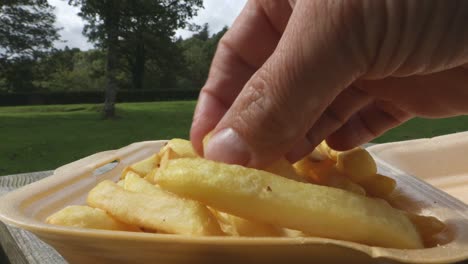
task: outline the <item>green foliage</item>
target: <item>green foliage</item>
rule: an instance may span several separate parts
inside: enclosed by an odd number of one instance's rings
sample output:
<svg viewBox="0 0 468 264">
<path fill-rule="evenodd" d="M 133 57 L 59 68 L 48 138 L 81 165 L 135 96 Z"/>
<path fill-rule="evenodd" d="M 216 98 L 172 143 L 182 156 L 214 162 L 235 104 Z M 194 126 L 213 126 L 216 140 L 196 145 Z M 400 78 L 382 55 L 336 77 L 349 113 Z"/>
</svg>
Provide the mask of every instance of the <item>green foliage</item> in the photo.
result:
<svg viewBox="0 0 468 264">
<path fill-rule="evenodd" d="M 40 53 L 48 50 L 52 47 L 53 41 L 60 39 L 57 32 L 59 30 L 53 26 L 55 19 L 53 12 L 53 8 L 48 4 L 46 0 L 4 0 L 0 2 L 0 62 L 4 63 L 9 60 L 22 58 L 26 57 L 31 58 L 37 57 Z"/>
<path fill-rule="evenodd" d="M 113 50 L 112 78 L 115 90 L 190 89 L 200 89 L 206 80 L 210 64 L 220 38 L 227 31 L 227 27 L 212 35 L 207 24 L 200 26 L 190 24 L 186 21 L 195 14 L 202 4 L 202 0 L 180 1 L 150 1 L 108 0 L 104 1 L 92 0 L 73 0 L 69 2 L 80 6 L 81 14 L 87 22 L 84 32 L 96 45 L 96 49 L 85 51 L 66 47 L 62 50 L 52 50 L 39 57 L 24 56 L 8 62 L 8 67 L 0 68 L 0 92 L 37 92 L 46 91 L 51 92 L 104 91 L 109 84 L 109 57 L 107 33 L 105 26 L 105 16 L 117 10 L 119 14 L 116 28 L 118 37 Z M 176 29 L 184 26 L 196 31 L 192 37 L 185 39 L 175 39 L 174 34 Z M 112 9 L 105 1 L 113 2 Z"/>
<path fill-rule="evenodd" d="M 192 87 L 201 88 L 206 80 L 211 62 L 217 47 L 219 41 L 228 29 L 227 27 L 224 28 L 219 32 L 209 37 L 208 34 L 208 26 L 206 23 L 201 31 L 186 40 L 182 40 L 177 42 L 183 53 L 187 69 L 187 75 L 185 76 L 190 82 Z"/>
<path fill-rule="evenodd" d="M 83 52 L 78 49 L 72 49 L 64 48 L 66 49 L 53 52 L 50 56 L 38 62 L 35 68 L 37 77 L 34 83 L 35 86 L 50 91 L 75 91 L 98 90 L 102 91 L 105 84 L 105 53 L 100 50 L 92 50 Z"/>
<path fill-rule="evenodd" d="M 34 90 L 33 80 L 34 78 L 34 70 L 32 66 L 34 62 L 52 48 L 53 42 L 59 39 L 58 30 L 54 25 L 55 19 L 53 12 L 53 8 L 44 0 L 4 0 L 0 2 L 0 91 L 4 92 L 17 91 L 29 91 Z"/>
</svg>

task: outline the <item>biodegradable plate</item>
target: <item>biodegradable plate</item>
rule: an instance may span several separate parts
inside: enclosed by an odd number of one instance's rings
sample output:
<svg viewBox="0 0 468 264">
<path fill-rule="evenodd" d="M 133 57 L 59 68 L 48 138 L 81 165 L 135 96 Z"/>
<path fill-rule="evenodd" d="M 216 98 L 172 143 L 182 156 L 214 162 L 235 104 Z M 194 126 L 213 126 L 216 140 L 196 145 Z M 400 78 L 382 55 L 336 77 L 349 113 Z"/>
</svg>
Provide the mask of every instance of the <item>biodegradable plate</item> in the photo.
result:
<svg viewBox="0 0 468 264">
<path fill-rule="evenodd" d="M 158 151 L 165 141 L 147 141 L 133 144 L 118 150 L 98 153 L 64 166 L 56 170 L 54 175 L 7 194 L 0 198 L 0 221 L 31 231 L 44 241 L 52 246 L 70 263 L 257 263 L 438 263 L 450 263 L 468 259 L 468 205 L 414 177 L 407 175 L 376 157 L 380 173 L 397 179 L 400 191 L 410 198 L 401 200 L 401 205 L 413 212 L 435 216 L 447 224 L 449 241 L 442 246 L 418 250 L 403 250 L 373 247 L 352 242 L 312 237 L 308 238 L 253 238 L 231 237 L 192 237 L 173 235 L 94 230 L 55 226 L 43 223 L 46 217 L 67 205 L 76 204 L 84 204 L 87 192 L 100 181 L 106 179 L 117 180 L 125 166 L 142 159 Z M 102 174 L 96 175 L 95 170 L 115 160 L 119 161 L 115 168 Z"/>
</svg>

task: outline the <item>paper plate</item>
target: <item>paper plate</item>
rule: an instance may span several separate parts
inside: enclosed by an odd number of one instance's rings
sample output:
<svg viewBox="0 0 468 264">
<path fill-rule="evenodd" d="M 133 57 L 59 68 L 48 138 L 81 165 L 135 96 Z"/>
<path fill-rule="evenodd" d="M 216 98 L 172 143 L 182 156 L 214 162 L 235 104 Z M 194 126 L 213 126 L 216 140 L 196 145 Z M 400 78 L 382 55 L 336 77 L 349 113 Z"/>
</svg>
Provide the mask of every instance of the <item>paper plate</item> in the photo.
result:
<svg viewBox="0 0 468 264">
<path fill-rule="evenodd" d="M 307 238 L 257 238 L 235 237 L 192 237 L 175 235 L 96 230 L 56 226 L 43 223 L 46 217 L 68 205 L 84 204 L 88 191 L 101 181 L 105 179 L 117 180 L 124 167 L 157 152 L 166 141 L 147 141 L 133 144 L 118 150 L 98 153 L 64 166 L 56 170 L 54 175 L 9 193 L 0 198 L 0 220 L 8 224 L 16 226 L 32 232 L 42 240 L 51 245 L 70 263 L 169 263 L 173 264 L 188 263 L 415 263 L 450 263 L 468 259 L 468 206 L 455 198 L 414 177 L 406 174 L 376 157 L 380 172 L 397 180 L 401 192 L 410 198 L 400 202 L 411 211 L 426 215 L 432 215 L 445 222 L 448 226 L 447 233 L 448 240 L 438 247 L 414 250 L 405 250 L 374 247 L 352 242 L 313 237 Z M 102 174 L 96 175 L 95 170 L 113 161 L 118 161 L 117 166 Z"/>
</svg>

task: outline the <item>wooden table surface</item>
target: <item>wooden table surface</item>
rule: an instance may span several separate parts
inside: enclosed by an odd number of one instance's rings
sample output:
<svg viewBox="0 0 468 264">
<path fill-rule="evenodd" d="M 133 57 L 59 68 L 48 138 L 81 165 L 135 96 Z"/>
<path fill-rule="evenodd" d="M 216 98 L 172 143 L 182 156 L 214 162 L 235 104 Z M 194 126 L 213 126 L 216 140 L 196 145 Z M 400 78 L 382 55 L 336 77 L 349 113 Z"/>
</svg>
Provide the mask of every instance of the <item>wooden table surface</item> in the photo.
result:
<svg viewBox="0 0 468 264">
<path fill-rule="evenodd" d="M 6 225 L 0 222 L 0 263 L 23 264 L 58 264 L 67 263 L 54 249 L 37 238 L 36 236 L 29 232 L 24 230 Z M 5 193 L 25 185 L 36 181 L 48 176 L 52 175 L 53 171 L 44 171 L 42 172 L 29 173 L 5 176 L 0 176 L 0 196 Z M 468 264 L 468 260 L 458 263 L 459 264 Z"/>
<path fill-rule="evenodd" d="M 36 236 L 29 232 L 21 229 L 6 225 L 0 222 L 0 243 L 3 253 L 0 257 L 0 263 L 23 264 L 59 264 L 67 263 L 54 249 L 37 238 Z M 48 176 L 52 175 L 53 171 L 43 171 L 41 172 L 29 173 L 5 176 L 0 176 L 0 196 L 5 193 Z"/>
</svg>

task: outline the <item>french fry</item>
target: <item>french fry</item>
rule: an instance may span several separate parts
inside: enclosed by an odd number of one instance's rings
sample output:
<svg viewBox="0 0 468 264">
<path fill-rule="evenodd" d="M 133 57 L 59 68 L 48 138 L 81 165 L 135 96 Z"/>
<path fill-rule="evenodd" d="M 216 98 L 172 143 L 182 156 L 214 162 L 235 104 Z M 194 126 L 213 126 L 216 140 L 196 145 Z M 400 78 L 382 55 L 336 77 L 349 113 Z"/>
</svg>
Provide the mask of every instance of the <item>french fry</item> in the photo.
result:
<svg viewBox="0 0 468 264">
<path fill-rule="evenodd" d="M 297 181 L 303 182 L 307 182 L 306 177 L 301 176 L 297 174 L 292 164 L 284 158 L 282 158 L 265 169 L 265 171 L 290 179 Z"/>
<path fill-rule="evenodd" d="M 164 232 L 197 236 L 202 235 L 222 235 L 219 225 L 214 217 L 206 207 L 196 202 L 190 202 L 163 191 L 154 191 L 150 194 L 144 193 L 139 193 L 125 190 L 111 181 L 105 180 L 100 183 L 90 191 L 87 198 L 87 202 L 90 206 L 104 210 L 114 217 L 127 224 L 139 226 L 146 229 L 155 230 L 160 230 Z M 127 178 L 124 186 L 128 187 Z"/>
<path fill-rule="evenodd" d="M 166 168 L 158 170 L 156 180 L 161 187 L 181 196 L 197 200 L 219 210 L 248 219 L 255 219 L 260 222 L 269 223 L 273 225 L 302 231 L 311 235 L 359 242 L 376 246 L 399 248 L 422 248 L 422 240 L 413 225 L 404 214 L 388 205 L 363 196 L 350 193 L 339 189 L 293 181 L 267 172 L 234 165 L 229 165 L 201 159 L 178 159 L 169 161 Z"/>
<path fill-rule="evenodd" d="M 363 182 L 360 183 L 363 188 L 364 186 L 364 188 L 368 194 L 374 197 L 385 198 L 387 197 L 393 192 L 396 187 L 396 182 L 394 179 L 378 174 L 376 174 L 376 175 Z"/>
<path fill-rule="evenodd" d="M 160 153 L 164 153 L 167 149 L 171 148 L 173 152 L 171 155 L 170 159 L 183 158 L 194 158 L 199 157 L 198 155 L 193 148 L 191 142 L 187 140 L 175 138 L 168 141 L 166 145 L 162 148 Z"/>
<path fill-rule="evenodd" d="M 340 152 L 333 149 L 329 147 L 326 141 L 324 139 L 316 148 L 316 150 L 324 156 L 331 160 L 335 162 L 337 161 L 337 156 L 338 156 Z M 316 156 L 319 153 L 315 153 Z M 314 157 L 314 155 L 311 156 Z M 312 153 L 314 153 L 313 151 Z M 323 158 L 322 159 L 323 161 Z"/>
<path fill-rule="evenodd" d="M 360 183 L 368 180 L 374 176 L 377 172 L 377 167 L 375 162 L 371 155 L 364 149 L 360 148 L 356 148 L 348 151 L 342 152 L 337 155 L 336 168 L 342 173 L 346 174 L 353 182 Z"/>
<path fill-rule="evenodd" d="M 127 167 L 123 170 L 121 174 L 120 179 L 124 179 L 129 171 L 133 172 L 137 174 L 141 177 L 144 177 L 155 168 L 156 168 L 159 162 L 160 157 L 156 154 L 154 154 L 149 157 L 145 159 L 135 163 Z"/>
<path fill-rule="evenodd" d="M 144 179 L 153 184 L 155 184 L 155 181 L 154 176 L 159 168 L 164 167 L 166 166 L 167 162 L 171 159 L 178 157 L 176 153 L 174 152 L 172 148 L 168 147 L 167 146 L 159 152 L 158 155 L 159 161 L 156 167 L 147 174 L 144 178 Z"/>
<path fill-rule="evenodd" d="M 56 225 L 76 227 L 95 229 L 110 230 L 131 231 L 138 232 L 140 231 L 138 227 L 122 223 L 109 215 L 104 211 L 100 209 L 87 206 L 72 205 L 74 206 L 68 206 L 57 212 L 48 217 L 46 220 L 47 223 Z"/>
<path fill-rule="evenodd" d="M 123 179 L 121 180 L 119 180 L 116 184 L 119 186 L 123 188 L 125 184 L 125 180 Z M 139 177 L 139 175 L 135 173 L 138 177 Z M 133 171 L 132 173 L 134 173 Z"/>
<path fill-rule="evenodd" d="M 438 236 L 440 233 L 446 229 L 446 225 L 435 217 L 429 216 L 418 215 L 411 213 L 407 213 L 407 217 L 409 218 L 416 228 L 421 235 L 425 246 L 430 247 L 436 246 L 440 239 Z"/>
<path fill-rule="evenodd" d="M 337 174 L 330 174 L 322 181 L 322 185 L 323 185 L 340 189 L 348 191 L 357 194 L 365 196 L 366 195 L 366 191 L 363 187 L 358 184 L 355 183 L 350 180 L 345 176 Z"/>
<path fill-rule="evenodd" d="M 299 161 L 294 164 L 297 174 L 302 175 L 309 178 L 314 183 L 327 186 L 341 189 L 349 191 L 358 194 L 362 195 L 366 195 L 366 190 L 359 185 L 349 180 L 346 176 L 341 173 L 337 171 L 332 161 L 328 159 L 322 160 L 323 161 L 311 160 L 308 156 Z"/>
<path fill-rule="evenodd" d="M 239 236 L 262 237 L 278 237 L 284 234 L 283 230 L 270 224 L 259 223 L 259 222 L 249 220 L 226 213 L 222 212 L 212 209 L 212 211 L 216 218 L 217 218 L 223 232 L 230 236 Z"/>
</svg>

